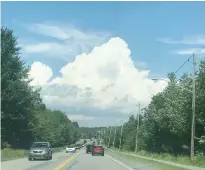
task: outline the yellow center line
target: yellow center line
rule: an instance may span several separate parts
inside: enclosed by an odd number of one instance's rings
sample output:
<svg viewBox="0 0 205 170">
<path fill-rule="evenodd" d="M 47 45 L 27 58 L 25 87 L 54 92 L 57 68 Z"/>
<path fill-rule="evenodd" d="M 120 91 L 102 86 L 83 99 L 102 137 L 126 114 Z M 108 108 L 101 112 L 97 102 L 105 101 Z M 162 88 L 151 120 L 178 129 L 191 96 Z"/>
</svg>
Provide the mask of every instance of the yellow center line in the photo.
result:
<svg viewBox="0 0 205 170">
<path fill-rule="evenodd" d="M 81 154 L 79 153 L 75 154 L 75 155 L 70 157 L 64 161 L 62 162 L 55 168 L 52 170 L 59 170 L 63 167 L 74 159 Z"/>
</svg>

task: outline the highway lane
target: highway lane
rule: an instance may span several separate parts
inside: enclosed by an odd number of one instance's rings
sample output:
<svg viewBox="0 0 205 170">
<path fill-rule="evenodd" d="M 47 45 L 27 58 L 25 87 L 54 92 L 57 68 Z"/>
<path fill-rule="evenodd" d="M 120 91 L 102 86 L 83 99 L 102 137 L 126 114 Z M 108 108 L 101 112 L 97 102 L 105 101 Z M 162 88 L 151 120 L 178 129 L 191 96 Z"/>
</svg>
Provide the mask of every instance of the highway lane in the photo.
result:
<svg viewBox="0 0 205 170">
<path fill-rule="evenodd" d="M 61 152 L 53 154 L 53 159 L 49 161 L 30 161 L 26 158 L 9 161 L 2 162 L 1 165 L 2 170 L 88 170 L 92 169 L 103 170 L 107 169 L 110 170 L 166 170 L 173 170 L 173 167 L 168 168 L 156 166 L 154 163 L 146 162 L 141 160 L 131 159 L 130 158 L 126 156 L 122 156 L 113 152 L 111 152 L 107 150 L 105 152 L 105 156 L 93 156 L 90 154 L 86 154 L 85 152 L 85 148 L 80 149 L 82 150 L 75 152 L 77 153 L 69 153 Z M 174 170 L 182 170 L 180 169 L 174 168 Z"/>
<path fill-rule="evenodd" d="M 92 156 L 91 154 L 87 154 L 84 152 L 82 153 L 76 157 L 76 159 L 71 160 L 69 163 L 64 166 L 63 166 L 61 170 L 96 170 L 94 169 L 101 170 L 135 170 L 126 166 L 126 165 L 114 160 L 110 158 L 111 157 L 105 154 L 105 156 Z M 54 169 L 57 170 L 59 169 Z"/>
<path fill-rule="evenodd" d="M 103 170 L 107 169 L 112 170 L 133 170 L 115 161 L 105 154 L 105 156 L 93 156 L 90 154 L 86 154 L 85 151 L 85 147 L 80 150 L 73 154 L 74 153 L 69 153 L 61 152 L 53 154 L 53 159 L 49 161 L 30 161 L 26 158 L 14 160 L 9 161 L 1 162 L 1 166 L 2 170 L 87 170 L 94 169 Z"/>
<path fill-rule="evenodd" d="M 62 152 L 54 153 L 53 154 L 53 159 L 51 160 L 42 160 L 28 161 L 28 158 L 24 158 L 13 160 L 1 162 L 1 169 L 4 170 L 41 170 L 51 170 L 59 165 L 62 161 L 67 159 L 73 155 L 73 153 L 65 153 L 65 151 Z"/>
</svg>

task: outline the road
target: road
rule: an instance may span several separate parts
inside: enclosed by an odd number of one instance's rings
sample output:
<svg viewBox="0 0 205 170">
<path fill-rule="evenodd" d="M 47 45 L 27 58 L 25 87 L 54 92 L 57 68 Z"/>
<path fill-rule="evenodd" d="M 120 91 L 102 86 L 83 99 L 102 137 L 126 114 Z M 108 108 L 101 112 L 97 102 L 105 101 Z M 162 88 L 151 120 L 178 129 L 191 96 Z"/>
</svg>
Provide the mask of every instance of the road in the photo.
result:
<svg viewBox="0 0 205 170">
<path fill-rule="evenodd" d="M 157 168 L 149 164 L 142 162 L 138 161 L 134 161 L 130 159 L 126 159 L 126 157 L 122 157 L 113 153 L 111 153 L 107 151 L 105 152 L 105 156 L 93 156 L 90 154 L 86 154 L 85 152 L 85 148 L 82 148 L 81 150 L 75 153 L 69 153 L 61 152 L 53 154 L 53 159 L 49 161 L 30 161 L 26 158 L 2 162 L 1 165 L 2 170 L 88 170 L 92 169 L 103 170 L 107 169 L 110 170 L 164 170 L 164 168 Z"/>
<path fill-rule="evenodd" d="M 74 153 L 69 153 L 61 152 L 53 154 L 53 159 L 49 161 L 43 161 L 45 160 L 37 161 L 30 161 L 26 158 L 2 162 L 1 165 L 2 170 L 53 170 L 88 170 L 93 169 L 104 170 L 108 168 L 111 170 L 127 170 L 127 168 L 112 160 L 109 156 L 105 154 L 105 156 L 93 156 L 90 154 L 86 154 L 85 152 L 85 148 L 82 148 L 81 150 L 73 154 Z"/>
</svg>

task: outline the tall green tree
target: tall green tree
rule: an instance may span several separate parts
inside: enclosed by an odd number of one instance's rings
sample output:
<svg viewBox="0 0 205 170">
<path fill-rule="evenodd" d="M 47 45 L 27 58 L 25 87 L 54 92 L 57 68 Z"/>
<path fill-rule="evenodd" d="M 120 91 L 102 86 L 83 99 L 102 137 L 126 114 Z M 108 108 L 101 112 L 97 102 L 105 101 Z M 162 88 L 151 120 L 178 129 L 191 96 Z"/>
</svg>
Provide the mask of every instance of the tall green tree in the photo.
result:
<svg viewBox="0 0 205 170">
<path fill-rule="evenodd" d="M 67 116 L 66 113 L 62 112 L 59 110 L 51 110 L 47 109 L 45 104 L 43 104 L 40 94 L 40 90 L 30 86 L 30 82 L 28 74 L 29 73 L 29 69 L 21 59 L 20 54 L 20 49 L 18 45 L 17 38 L 13 35 L 13 31 L 6 28 L 1 28 L 1 97 L 1 131 L 2 129 L 1 138 L 1 145 L 3 148 L 8 146 L 16 148 L 26 148 L 30 147 L 31 143 L 37 141 L 48 141 L 54 146 L 63 146 L 69 144 L 74 143 L 80 138 L 80 134 L 79 127 L 77 122 L 72 123 Z"/>
<path fill-rule="evenodd" d="M 25 66 L 25 63 L 21 59 L 19 55 L 20 49 L 18 46 L 17 38 L 13 35 L 13 31 L 9 30 L 5 28 L 1 28 L 1 91 L 2 89 L 1 95 L 2 109 L 1 113 L 2 127 L 2 143 L 3 145 L 7 143 L 15 147 L 20 147 L 27 146 L 33 138 L 32 133 L 32 123 L 29 121 L 35 118 L 33 116 L 34 105 L 41 102 L 38 91 L 36 91 L 31 87 L 29 85 L 30 80 L 28 78 L 28 74 L 29 68 Z"/>
</svg>

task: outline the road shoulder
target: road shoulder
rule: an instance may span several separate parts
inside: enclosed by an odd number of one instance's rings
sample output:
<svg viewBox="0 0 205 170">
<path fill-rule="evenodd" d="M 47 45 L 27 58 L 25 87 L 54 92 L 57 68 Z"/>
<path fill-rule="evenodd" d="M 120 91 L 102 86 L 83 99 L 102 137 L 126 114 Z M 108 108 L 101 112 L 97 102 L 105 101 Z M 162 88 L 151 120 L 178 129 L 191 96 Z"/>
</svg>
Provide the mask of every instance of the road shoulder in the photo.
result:
<svg viewBox="0 0 205 170">
<path fill-rule="evenodd" d="M 142 158 L 138 157 L 122 152 L 114 151 L 110 149 L 107 149 L 106 152 L 107 154 L 117 160 L 122 161 L 120 162 L 124 163 L 133 169 L 148 170 L 174 170 L 189 170 L 185 167 L 177 167 L 173 165 L 169 165 L 165 163 L 159 162 L 153 160 L 149 160 Z M 203 169 L 198 169 L 201 170 Z M 197 168 L 196 170 L 198 170 Z"/>
</svg>

